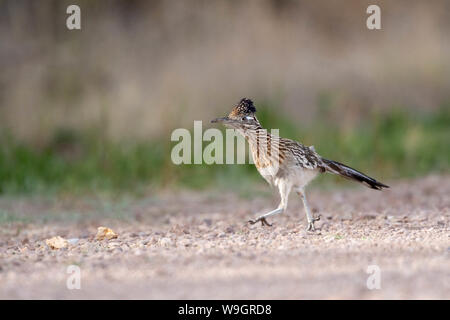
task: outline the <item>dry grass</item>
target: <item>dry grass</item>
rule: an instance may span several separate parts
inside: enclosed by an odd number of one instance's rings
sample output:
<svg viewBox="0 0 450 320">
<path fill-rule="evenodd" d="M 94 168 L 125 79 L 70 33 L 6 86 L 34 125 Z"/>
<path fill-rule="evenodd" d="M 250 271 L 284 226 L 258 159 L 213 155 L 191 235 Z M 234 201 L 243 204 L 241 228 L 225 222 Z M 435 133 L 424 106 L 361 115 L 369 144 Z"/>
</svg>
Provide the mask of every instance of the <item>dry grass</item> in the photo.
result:
<svg viewBox="0 0 450 320">
<path fill-rule="evenodd" d="M 369 110 L 388 109 L 394 105 L 411 108 L 435 108 L 449 97 L 450 53 L 448 7 L 447 1 L 381 1 L 383 31 L 368 31 L 365 27 L 365 10 L 370 1 L 294 2 L 249 1 L 241 2 L 217 1 L 173 1 L 135 2 L 129 5 L 120 1 L 104 4 L 81 1 L 83 25 L 82 31 L 68 31 L 64 28 L 66 1 L 41 1 L 37 4 L 27 4 L 16 1 L 2 1 L 0 65 L 2 69 L 0 77 L 1 125 L 17 136 L 36 143 L 48 141 L 59 127 L 82 129 L 100 127 L 103 135 L 117 139 L 127 137 L 164 138 L 176 126 L 190 127 L 194 119 L 209 119 L 223 113 L 242 96 L 254 97 L 257 103 L 274 100 L 297 121 L 303 123 L 314 116 L 322 99 L 329 99 L 337 120 L 353 125 L 368 115 Z"/>
</svg>

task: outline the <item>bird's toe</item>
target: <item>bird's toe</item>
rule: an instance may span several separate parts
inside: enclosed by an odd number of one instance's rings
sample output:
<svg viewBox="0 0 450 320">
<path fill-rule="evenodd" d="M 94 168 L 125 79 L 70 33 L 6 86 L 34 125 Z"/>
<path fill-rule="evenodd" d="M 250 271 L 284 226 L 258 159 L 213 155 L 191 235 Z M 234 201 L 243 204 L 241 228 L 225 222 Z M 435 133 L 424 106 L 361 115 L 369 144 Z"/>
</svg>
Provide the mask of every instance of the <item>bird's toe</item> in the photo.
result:
<svg viewBox="0 0 450 320">
<path fill-rule="evenodd" d="M 268 223 L 266 219 L 264 218 L 261 219 L 262 226 L 267 226 L 271 227 L 273 225 L 269 223 Z"/>
</svg>

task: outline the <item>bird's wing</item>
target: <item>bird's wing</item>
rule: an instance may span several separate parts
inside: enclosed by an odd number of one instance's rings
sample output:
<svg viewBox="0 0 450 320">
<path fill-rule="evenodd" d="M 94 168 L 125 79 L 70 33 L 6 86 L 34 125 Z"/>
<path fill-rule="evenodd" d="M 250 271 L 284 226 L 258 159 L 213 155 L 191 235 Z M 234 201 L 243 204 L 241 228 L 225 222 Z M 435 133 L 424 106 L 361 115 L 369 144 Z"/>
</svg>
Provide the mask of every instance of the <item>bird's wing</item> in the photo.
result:
<svg viewBox="0 0 450 320">
<path fill-rule="evenodd" d="M 296 141 L 288 139 L 282 139 L 280 146 L 281 151 L 288 152 L 293 155 L 293 159 L 295 164 L 304 168 L 310 169 L 312 170 L 322 166 L 321 157 L 317 153 L 313 147 L 308 147 Z"/>
</svg>

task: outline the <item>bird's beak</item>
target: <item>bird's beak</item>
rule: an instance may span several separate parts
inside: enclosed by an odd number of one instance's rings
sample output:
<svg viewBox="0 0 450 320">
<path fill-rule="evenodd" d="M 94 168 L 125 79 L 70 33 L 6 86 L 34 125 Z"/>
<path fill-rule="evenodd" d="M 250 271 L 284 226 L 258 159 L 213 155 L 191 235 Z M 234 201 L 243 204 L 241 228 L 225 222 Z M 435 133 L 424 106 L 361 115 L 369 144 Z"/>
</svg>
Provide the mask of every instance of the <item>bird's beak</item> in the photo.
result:
<svg viewBox="0 0 450 320">
<path fill-rule="evenodd" d="M 225 124 L 231 122 L 232 120 L 230 118 L 226 117 L 221 117 L 223 118 L 218 118 L 211 120 L 211 123 L 221 123 Z"/>
</svg>

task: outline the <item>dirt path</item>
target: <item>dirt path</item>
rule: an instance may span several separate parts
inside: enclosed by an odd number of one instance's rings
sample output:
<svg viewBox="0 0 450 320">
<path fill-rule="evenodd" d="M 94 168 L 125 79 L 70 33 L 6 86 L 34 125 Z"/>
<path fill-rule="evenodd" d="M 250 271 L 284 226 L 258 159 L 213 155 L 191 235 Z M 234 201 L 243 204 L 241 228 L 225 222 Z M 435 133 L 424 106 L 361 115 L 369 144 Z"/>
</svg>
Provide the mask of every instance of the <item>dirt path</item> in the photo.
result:
<svg viewBox="0 0 450 320">
<path fill-rule="evenodd" d="M 136 298 L 253 299 L 352 298 L 361 299 L 384 298 L 450 298 L 450 177 L 433 177 L 393 185 L 393 189 L 383 192 L 376 192 L 362 187 L 343 191 L 310 191 L 310 204 L 323 216 L 318 225 L 320 231 L 313 233 L 304 232 L 305 220 L 300 200 L 291 194 L 288 213 L 271 219 L 274 227 L 249 226 L 243 223 L 258 212 L 275 207 L 277 199 L 273 196 L 244 199 L 232 195 L 210 196 L 195 194 L 183 194 L 176 200 L 169 197 L 151 198 L 111 209 L 102 207 L 102 214 L 95 215 L 97 207 L 87 203 L 56 203 L 37 200 L 0 199 L 0 210 L 38 219 L 40 215 L 47 215 L 43 222 L 13 222 L 0 224 L 0 298 Z M 78 265 L 81 271 L 81 290 L 69 290 L 66 285 L 68 265 Z M 44 240 L 57 235 L 80 240 L 66 249 L 50 250 Z M 381 289 L 368 290 L 366 282 L 369 276 L 366 269 L 371 265 L 379 266 Z M 96 227 L 102 225 L 110 227 L 120 235 L 116 240 L 95 241 Z"/>
</svg>

